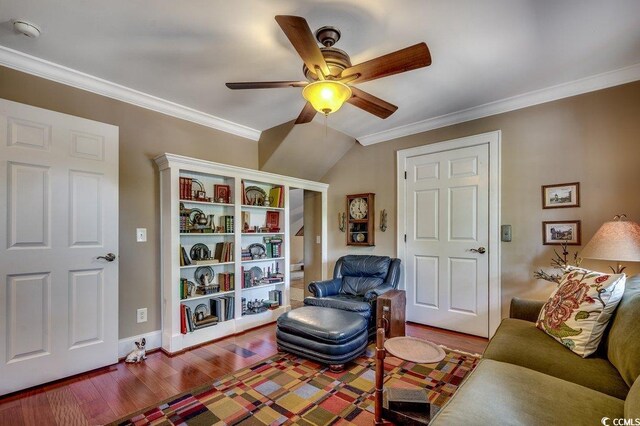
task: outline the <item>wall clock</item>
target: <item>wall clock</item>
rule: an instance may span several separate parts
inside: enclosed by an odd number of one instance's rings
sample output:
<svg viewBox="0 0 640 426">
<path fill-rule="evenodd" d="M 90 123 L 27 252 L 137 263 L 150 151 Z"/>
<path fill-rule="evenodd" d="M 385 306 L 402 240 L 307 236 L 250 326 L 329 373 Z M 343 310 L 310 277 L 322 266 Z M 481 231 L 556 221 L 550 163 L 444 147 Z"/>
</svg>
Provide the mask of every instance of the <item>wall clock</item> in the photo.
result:
<svg viewBox="0 0 640 426">
<path fill-rule="evenodd" d="M 361 194 L 346 195 L 347 224 L 346 241 L 347 245 L 358 246 L 374 246 L 375 238 L 374 214 L 375 210 L 374 203 L 375 193 L 365 193 Z"/>
</svg>

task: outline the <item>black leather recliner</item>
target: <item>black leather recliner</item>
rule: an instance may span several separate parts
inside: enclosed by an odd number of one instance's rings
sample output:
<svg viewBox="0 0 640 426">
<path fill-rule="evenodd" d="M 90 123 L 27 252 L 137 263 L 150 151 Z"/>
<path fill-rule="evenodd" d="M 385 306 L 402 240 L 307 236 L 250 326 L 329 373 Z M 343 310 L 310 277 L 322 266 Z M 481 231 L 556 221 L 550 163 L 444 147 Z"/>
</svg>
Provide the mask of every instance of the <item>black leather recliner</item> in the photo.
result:
<svg viewBox="0 0 640 426">
<path fill-rule="evenodd" d="M 375 302 L 378 296 L 390 290 L 397 288 L 400 275 L 400 259 L 385 256 L 363 255 L 348 255 L 339 258 L 335 265 L 333 279 L 324 281 L 311 282 L 308 287 L 310 291 L 314 296 L 305 298 L 304 304 L 308 306 L 317 306 L 338 309 L 355 312 L 367 318 L 369 334 L 375 334 L 375 317 L 376 313 Z"/>
</svg>

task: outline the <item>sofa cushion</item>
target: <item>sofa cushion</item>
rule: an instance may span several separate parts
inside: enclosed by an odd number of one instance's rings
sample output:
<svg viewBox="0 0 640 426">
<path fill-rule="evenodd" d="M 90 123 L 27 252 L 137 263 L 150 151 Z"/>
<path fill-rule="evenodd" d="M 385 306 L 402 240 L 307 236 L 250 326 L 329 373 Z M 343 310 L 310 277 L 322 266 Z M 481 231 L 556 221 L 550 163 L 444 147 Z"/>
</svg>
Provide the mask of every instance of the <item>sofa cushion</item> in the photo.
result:
<svg viewBox="0 0 640 426">
<path fill-rule="evenodd" d="M 616 367 L 627 384 L 630 386 L 635 382 L 640 375 L 640 275 L 637 275 L 627 280 L 625 292 L 616 312 L 611 322 L 607 340 L 607 355 L 611 363 Z"/>
<path fill-rule="evenodd" d="M 636 380 L 631 388 L 627 397 L 625 401 L 625 418 L 630 419 L 640 419 L 640 380 Z"/>
<path fill-rule="evenodd" d="M 516 319 L 504 319 L 484 352 L 484 358 L 510 363 L 524 367 L 584 386 L 624 400 L 628 392 L 629 388 L 614 366 L 604 357 L 594 356 L 587 358 L 582 358 L 560 345 L 552 338 L 537 328 L 534 323 Z"/>
<path fill-rule="evenodd" d="M 494 425 L 498 424 L 525 425 L 599 425 L 602 417 L 619 418 L 624 415 L 624 401 L 582 386 L 525 368 L 515 365 L 483 358 L 472 373 L 432 421 L 429 425 Z M 565 350 L 566 353 L 577 359 L 575 355 Z M 557 348 L 561 347 L 549 339 Z"/>
<path fill-rule="evenodd" d="M 390 257 L 386 256 L 362 255 L 348 255 L 341 258 L 342 264 L 339 272 L 339 276 L 370 277 L 380 278 L 384 280 L 388 274 L 391 261 Z"/>
<path fill-rule="evenodd" d="M 343 281 L 341 292 L 345 294 L 360 296 L 364 296 L 367 292 L 383 284 L 383 279 L 375 277 L 362 277 L 344 276 Z"/>
<path fill-rule="evenodd" d="M 623 295 L 626 275 L 622 274 L 610 274 L 591 271 L 585 269 L 570 267 L 564 274 L 559 285 L 542 308 L 537 323 L 538 327 L 568 348 L 574 352 L 584 357 L 589 356 L 597 350 L 611 317 Z"/>
<path fill-rule="evenodd" d="M 304 302 L 305 306 L 312 306 L 337 309 L 341 310 L 354 312 L 359 314 L 367 319 L 371 318 L 371 305 L 364 301 L 362 297 L 358 297 L 346 295 L 338 295 L 336 296 L 332 296 L 317 298 L 319 297 L 305 297 Z"/>
</svg>

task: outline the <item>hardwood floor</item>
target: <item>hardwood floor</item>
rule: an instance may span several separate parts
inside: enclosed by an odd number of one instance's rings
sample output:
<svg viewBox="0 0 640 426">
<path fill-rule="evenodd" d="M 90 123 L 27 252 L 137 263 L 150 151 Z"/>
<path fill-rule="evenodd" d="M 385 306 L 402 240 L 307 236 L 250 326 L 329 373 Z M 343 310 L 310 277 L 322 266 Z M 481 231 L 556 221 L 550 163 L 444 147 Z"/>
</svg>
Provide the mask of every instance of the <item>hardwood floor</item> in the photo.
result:
<svg viewBox="0 0 640 426">
<path fill-rule="evenodd" d="M 275 340 L 275 325 L 268 325 L 243 334 L 199 347 L 176 356 L 170 357 L 159 351 L 148 355 L 148 359 L 142 364 L 126 364 L 122 362 L 115 365 L 0 398 L 0 425 L 100 425 L 116 420 L 138 410 L 146 408 L 174 395 L 202 385 L 216 378 L 273 355 L 277 352 Z M 487 344 L 487 339 L 415 324 L 407 323 L 407 335 L 423 338 L 448 347 L 474 353 L 482 353 Z"/>
</svg>

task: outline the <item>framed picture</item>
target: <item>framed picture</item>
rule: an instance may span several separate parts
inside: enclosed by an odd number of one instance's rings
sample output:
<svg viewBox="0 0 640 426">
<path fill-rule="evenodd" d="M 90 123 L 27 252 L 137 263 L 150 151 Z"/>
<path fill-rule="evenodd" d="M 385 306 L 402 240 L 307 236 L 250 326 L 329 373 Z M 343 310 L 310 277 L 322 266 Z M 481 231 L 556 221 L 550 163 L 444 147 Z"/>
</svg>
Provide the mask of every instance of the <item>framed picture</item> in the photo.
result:
<svg viewBox="0 0 640 426">
<path fill-rule="evenodd" d="M 573 220 L 571 221 L 546 221 L 542 222 L 543 242 L 544 245 L 561 245 L 565 243 L 568 245 L 581 245 L 581 220 Z"/>
<path fill-rule="evenodd" d="M 278 211 L 267 211 L 266 214 L 266 227 L 270 229 L 271 230 L 275 230 L 275 229 L 279 230 L 279 222 L 280 212 Z"/>
<path fill-rule="evenodd" d="M 230 203 L 230 186 L 228 185 L 214 184 L 214 202 Z"/>
<path fill-rule="evenodd" d="M 580 206 L 579 188 L 579 182 L 572 183 L 568 183 L 542 186 L 542 191 L 543 209 L 557 208 L 578 207 Z"/>
</svg>

